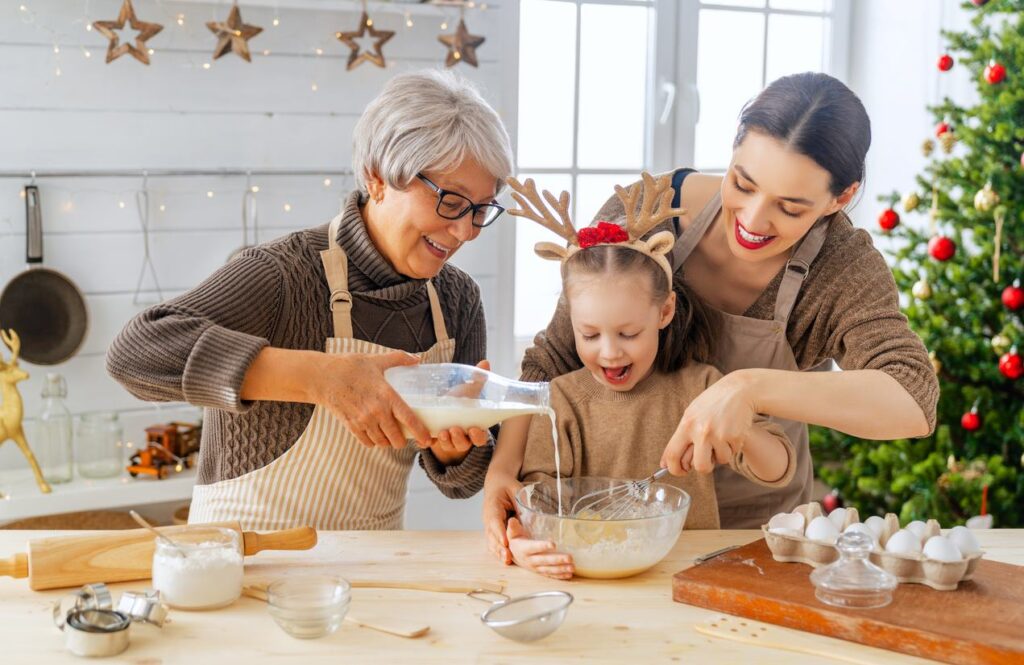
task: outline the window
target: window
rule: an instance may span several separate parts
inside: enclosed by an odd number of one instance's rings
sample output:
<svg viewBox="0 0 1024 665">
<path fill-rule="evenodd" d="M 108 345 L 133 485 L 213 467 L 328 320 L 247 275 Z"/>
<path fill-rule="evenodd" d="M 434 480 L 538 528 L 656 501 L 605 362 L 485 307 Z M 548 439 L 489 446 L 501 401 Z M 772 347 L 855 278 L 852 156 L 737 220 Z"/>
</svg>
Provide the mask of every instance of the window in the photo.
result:
<svg viewBox="0 0 1024 665">
<path fill-rule="evenodd" d="M 573 217 L 578 226 L 587 225 L 618 184 L 634 182 L 641 170 L 664 171 L 689 164 L 708 171 L 723 171 L 729 159 L 736 118 L 742 105 L 770 81 L 785 74 L 811 70 L 828 71 L 842 77 L 845 73 L 845 34 L 849 0 L 522 0 L 520 7 L 518 146 L 517 163 L 521 180 L 532 176 L 539 189 L 571 193 Z M 516 220 L 514 329 L 517 360 L 551 319 L 561 288 L 559 264 L 538 258 L 532 248 L 540 240 L 557 241 L 554 234 L 527 220 Z"/>
<path fill-rule="evenodd" d="M 647 163 L 647 116 L 656 0 L 523 0 L 520 6 L 520 36 L 518 164 L 521 180 L 532 176 L 539 189 L 571 193 L 573 218 L 579 227 L 587 224 L 613 191 L 614 185 L 631 183 Z M 517 357 L 551 318 L 561 287 L 558 263 L 541 260 L 533 253 L 533 245 L 540 240 L 557 241 L 553 233 L 522 219 L 516 223 L 515 333 Z"/>
</svg>

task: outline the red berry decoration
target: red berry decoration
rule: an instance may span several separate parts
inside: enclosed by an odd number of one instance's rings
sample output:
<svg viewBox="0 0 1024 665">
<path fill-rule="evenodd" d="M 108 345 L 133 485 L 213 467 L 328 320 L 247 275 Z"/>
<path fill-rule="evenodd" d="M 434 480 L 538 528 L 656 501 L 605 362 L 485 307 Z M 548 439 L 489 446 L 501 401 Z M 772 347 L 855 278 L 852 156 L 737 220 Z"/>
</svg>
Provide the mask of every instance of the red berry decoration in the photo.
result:
<svg viewBox="0 0 1024 665">
<path fill-rule="evenodd" d="M 822 506 L 826 514 L 831 512 L 841 506 L 841 501 L 836 491 L 832 491 L 824 496 L 822 500 Z"/>
<path fill-rule="evenodd" d="M 935 130 L 936 137 L 940 137 L 944 134 L 952 130 L 951 125 L 947 122 L 944 121 L 937 124 Z"/>
<path fill-rule="evenodd" d="M 895 228 L 900 223 L 900 218 L 897 212 L 891 208 L 888 208 L 881 213 L 878 218 L 878 223 L 881 228 L 886 231 L 889 231 Z"/>
<path fill-rule="evenodd" d="M 981 426 L 981 418 L 975 409 L 973 409 L 969 412 L 962 415 L 961 422 L 962 429 L 972 432 L 978 430 Z"/>
<path fill-rule="evenodd" d="M 1016 311 L 1024 307 L 1024 288 L 1021 288 L 1019 280 L 1016 280 L 1013 285 L 1008 286 L 1004 289 L 1001 296 L 1002 302 L 1009 310 Z"/>
<path fill-rule="evenodd" d="M 999 370 L 1007 379 L 1015 380 L 1024 375 L 1024 361 L 1015 346 L 1008 352 L 1002 355 L 999 360 Z"/>
<path fill-rule="evenodd" d="M 986 67 L 984 71 L 984 77 L 989 84 L 995 85 L 1006 79 L 1006 70 L 1003 65 L 993 60 Z"/>
<path fill-rule="evenodd" d="M 946 261 L 952 258 L 956 252 L 956 244 L 950 238 L 943 236 L 935 236 L 928 241 L 928 252 L 933 258 L 939 261 Z"/>
<path fill-rule="evenodd" d="M 954 61 L 953 57 L 948 54 L 944 54 L 939 57 L 937 62 L 937 66 L 940 71 L 949 71 L 953 66 L 955 61 Z"/>
</svg>

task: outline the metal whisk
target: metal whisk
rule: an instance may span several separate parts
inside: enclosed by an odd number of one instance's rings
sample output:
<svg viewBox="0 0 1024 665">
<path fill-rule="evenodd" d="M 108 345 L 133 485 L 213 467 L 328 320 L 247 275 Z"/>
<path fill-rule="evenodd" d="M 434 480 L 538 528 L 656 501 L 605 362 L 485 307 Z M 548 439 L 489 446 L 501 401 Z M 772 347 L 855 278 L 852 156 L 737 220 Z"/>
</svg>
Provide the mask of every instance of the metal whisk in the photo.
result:
<svg viewBox="0 0 1024 665">
<path fill-rule="evenodd" d="M 581 513 L 591 514 L 601 520 L 613 520 L 627 517 L 646 501 L 652 483 L 661 478 L 668 473 L 668 468 L 662 468 L 645 479 L 626 482 L 586 494 L 575 501 L 568 514 L 574 517 L 579 517 Z"/>
</svg>

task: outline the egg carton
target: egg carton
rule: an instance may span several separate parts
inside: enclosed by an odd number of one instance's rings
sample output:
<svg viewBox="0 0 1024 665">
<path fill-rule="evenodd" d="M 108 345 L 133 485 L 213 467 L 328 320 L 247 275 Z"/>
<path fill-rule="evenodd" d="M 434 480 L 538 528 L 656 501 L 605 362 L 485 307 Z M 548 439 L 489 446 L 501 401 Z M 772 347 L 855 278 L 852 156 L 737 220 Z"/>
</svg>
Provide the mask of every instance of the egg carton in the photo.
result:
<svg viewBox="0 0 1024 665">
<path fill-rule="evenodd" d="M 966 555 L 959 561 L 940 561 L 926 557 L 922 554 L 886 552 L 884 548 L 890 537 L 901 529 L 897 515 L 888 512 L 884 519 L 884 526 L 876 548 L 870 553 L 870 561 L 895 576 L 900 583 L 914 583 L 923 584 L 940 591 L 955 590 L 960 581 L 970 580 L 983 556 L 982 552 Z M 775 561 L 804 563 L 816 568 L 836 561 L 840 556 L 834 543 L 812 540 L 802 535 L 770 532 L 767 523 L 761 529 Z M 803 514 L 806 526 L 816 517 L 825 515 L 819 503 L 813 502 L 798 506 L 793 512 Z M 852 524 L 859 522 L 859 516 L 856 508 L 847 508 L 840 534 Z M 924 542 L 929 538 L 941 534 L 940 524 L 932 518 L 926 522 Z"/>
</svg>

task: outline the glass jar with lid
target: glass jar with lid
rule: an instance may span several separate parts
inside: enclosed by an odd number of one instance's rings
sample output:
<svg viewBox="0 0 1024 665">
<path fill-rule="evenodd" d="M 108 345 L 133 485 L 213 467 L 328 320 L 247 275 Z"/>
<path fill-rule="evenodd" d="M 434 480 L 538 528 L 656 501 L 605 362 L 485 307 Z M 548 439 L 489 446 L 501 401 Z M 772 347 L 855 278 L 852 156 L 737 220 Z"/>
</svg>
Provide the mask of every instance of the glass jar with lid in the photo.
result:
<svg viewBox="0 0 1024 665">
<path fill-rule="evenodd" d="M 116 412 L 97 412 L 83 414 L 78 424 L 75 440 L 76 460 L 79 474 L 86 478 L 105 478 L 119 475 L 124 468 L 123 449 L 123 430 Z"/>
</svg>

